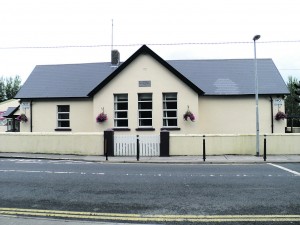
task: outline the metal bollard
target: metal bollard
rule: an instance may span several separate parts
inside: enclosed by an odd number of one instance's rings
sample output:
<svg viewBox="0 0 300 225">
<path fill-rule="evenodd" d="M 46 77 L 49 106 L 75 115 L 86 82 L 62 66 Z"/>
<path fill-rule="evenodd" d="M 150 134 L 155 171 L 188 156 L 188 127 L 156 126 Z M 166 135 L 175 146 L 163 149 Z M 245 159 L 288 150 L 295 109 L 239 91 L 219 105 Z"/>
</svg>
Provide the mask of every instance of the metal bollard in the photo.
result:
<svg viewBox="0 0 300 225">
<path fill-rule="evenodd" d="M 205 135 L 203 135 L 203 159 L 204 163 L 206 159 L 206 152 L 205 139 Z"/>
<path fill-rule="evenodd" d="M 266 161 L 267 155 L 266 142 L 266 133 L 264 136 L 264 157 L 263 155 L 264 161 Z"/>
<path fill-rule="evenodd" d="M 137 135 L 137 161 L 139 161 L 140 155 L 140 150 L 139 139 L 139 135 Z"/>
<path fill-rule="evenodd" d="M 105 139 L 104 146 L 106 147 L 104 147 L 106 159 L 107 162 L 108 160 L 108 156 L 107 143 L 107 139 Z"/>
</svg>

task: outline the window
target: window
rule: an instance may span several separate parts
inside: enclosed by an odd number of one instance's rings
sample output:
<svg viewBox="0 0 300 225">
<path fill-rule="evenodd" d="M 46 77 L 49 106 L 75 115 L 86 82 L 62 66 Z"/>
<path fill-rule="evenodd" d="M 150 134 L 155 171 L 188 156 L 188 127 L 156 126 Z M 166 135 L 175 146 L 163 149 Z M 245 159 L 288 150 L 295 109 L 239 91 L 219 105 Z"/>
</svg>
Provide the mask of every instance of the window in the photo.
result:
<svg viewBox="0 0 300 225">
<path fill-rule="evenodd" d="M 144 94 L 138 94 L 138 121 L 139 127 L 152 127 L 152 94 L 150 93 L 146 93 Z"/>
<path fill-rule="evenodd" d="M 114 97 L 114 127 L 128 127 L 128 94 L 115 94 Z"/>
<path fill-rule="evenodd" d="M 57 127 L 60 128 L 69 128 L 70 126 L 70 106 L 68 105 L 58 105 L 57 108 Z"/>
<path fill-rule="evenodd" d="M 178 126 L 177 121 L 177 93 L 163 93 L 163 126 L 166 127 L 176 127 Z"/>
</svg>

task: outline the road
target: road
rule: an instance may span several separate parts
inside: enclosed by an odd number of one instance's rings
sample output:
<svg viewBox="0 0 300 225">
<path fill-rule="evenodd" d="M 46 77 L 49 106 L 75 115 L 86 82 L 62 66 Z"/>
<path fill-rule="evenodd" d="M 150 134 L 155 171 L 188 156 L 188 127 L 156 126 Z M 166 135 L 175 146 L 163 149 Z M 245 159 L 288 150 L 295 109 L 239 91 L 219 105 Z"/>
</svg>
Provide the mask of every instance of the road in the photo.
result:
<svg viewBox="0 0 300 225">
<path fill-rule="evenodd" d="M 102 221 L 141 222 L 157 223 L 168 222 L 204 221 L 205 218 L 213 221 L 219 218 L 230 221 L 246 221 L 253 219 L 270 221 L 277 216 L 283 221 L 300 221 L 300 164 L 249 164 L 241 165 L 233 164 L 215 165 L 211 164 L 189 165 L 154 164 L 113 164 L 58 160 L 0 159 L 0 211 L 15 215 L 40 216 L 87 219 L 94 219 Z M 298 220 L 294 220 L 293 215 L 298 215 Z M 77 217 L 68 217 L 72 214 Z M 95 218 L 88 217 L 92 214 Z M 27 209 L 27 213 L 23 209 Z"/>
</svg>

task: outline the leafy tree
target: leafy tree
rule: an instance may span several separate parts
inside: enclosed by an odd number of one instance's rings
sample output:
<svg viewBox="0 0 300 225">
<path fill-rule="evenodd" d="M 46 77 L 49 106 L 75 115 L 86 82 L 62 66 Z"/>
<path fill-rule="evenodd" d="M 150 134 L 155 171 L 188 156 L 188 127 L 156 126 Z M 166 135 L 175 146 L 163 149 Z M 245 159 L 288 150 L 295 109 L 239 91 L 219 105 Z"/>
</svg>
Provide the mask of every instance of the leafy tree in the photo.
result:
<svg viewBox="0 0 300 225">
<path fill-rule="evenodd" d="M 0 77 L 0 102 L 5 101 L 6 98 L 5 93 L 5 82 L 3 77 Z"/>
<path fill-rule="evenodd" d="M 299 82 L 296 77 L 289 76 L 288 79 L 287 85 L 290 92 L 290 95 L 287 96 L 285 100 L 285 110 L 286 114 L 290 117 L 300 116 L 300 107 L 299 103 L 295 101 L 295 99 L 297 96 L 295 92 L 296 90 L 296 88 L 294 84 L 298 84 Z M 288 119 L 288 126 L 294 126 L 300 127 L 300 124 L 299 119 Z"/>
<path fill-rule="evenodd" d="M 19 90 L 21 86 L 21 80 L 19 76 L 18 75 L 13 78 L 14 77 L 9 77 L 5 79 L 2 76 L 0 79 L 0 102 L 14 98 L 14 97 L 17 93 Z"/>
<path fill-rule="evenodd" d="M 6 84 L 5 88 L 6 98 L 7 100 L 10 99 L 14 98 L 15 94 L 16 95 L 20 88 L 21 82 L 20 77 L 18 76 L 14 77 L 16 78 L 8 77 L 10 78 L 6 78 Z"/>
</svg>

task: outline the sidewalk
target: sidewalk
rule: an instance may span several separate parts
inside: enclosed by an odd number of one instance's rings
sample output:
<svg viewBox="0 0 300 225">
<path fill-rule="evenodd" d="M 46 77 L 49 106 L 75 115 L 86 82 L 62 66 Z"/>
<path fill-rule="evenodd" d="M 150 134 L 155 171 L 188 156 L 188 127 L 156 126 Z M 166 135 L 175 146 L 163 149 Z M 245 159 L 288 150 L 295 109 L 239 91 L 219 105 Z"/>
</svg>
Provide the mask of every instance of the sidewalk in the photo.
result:
<svg viewBox="0 0 300 225">
<path fill-rule="evenodd" d="M 264 161 L 263 156 L 241 155 L 229 155 L 207 156 L 205 162 L 203 160 L 203 156 L 181 156 L 159 157 L 140 157 L 139 161 L 137 161 L 136 157 L 108 157 L 107 162 L 105 156 L 91 156 L 69 155 L 47 154 L 18 153 L 0 153 L 0 158 L 7 158 L 30 159 L 39 159 L 60 160 L 64 160 L 85 161 L 89 162 L 112 163 L 160 163 L 183 164 L 237 164 L 242 163 L 240 164 L 248 163 L 246 164 L 257 163 L 300 163 L 300 155 L 267 155 L 266 161 Z"/>
</svg>

